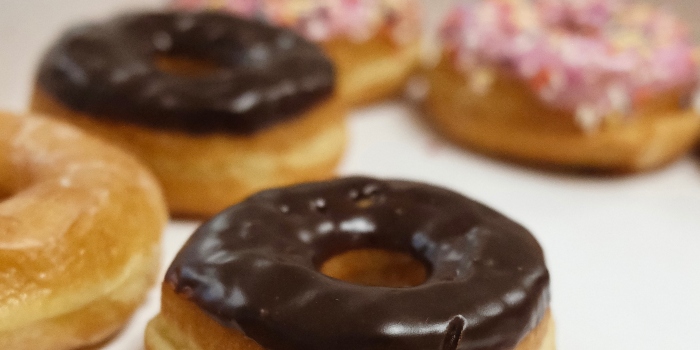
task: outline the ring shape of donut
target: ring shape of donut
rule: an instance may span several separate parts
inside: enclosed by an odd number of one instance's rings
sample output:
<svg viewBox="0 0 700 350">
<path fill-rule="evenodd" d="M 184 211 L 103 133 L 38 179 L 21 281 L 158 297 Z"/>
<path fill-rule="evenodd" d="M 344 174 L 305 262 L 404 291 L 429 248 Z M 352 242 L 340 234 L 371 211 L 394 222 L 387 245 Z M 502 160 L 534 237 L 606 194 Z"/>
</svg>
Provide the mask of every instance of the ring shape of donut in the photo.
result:
<svg viewBox="0 0 700 350">
<path fill-rule="evenodd" d="M 215 12 L 187 13 L 181 12 L 149 13 L 123 15 L 103 22 L 80 26 L 68 31 L 48 50 L 39 69 L 32 104 L 33 110 L 73 123 L 116 144 L 141 158 L 160 180 L 172 212 L 189 216 L 210 216 L 262 189 L 331 177 L 345 147 L 345 105 L 334 95 L 335 77 L 333 65 L 320 48 L 287 30 Z"/>
<path fill-rule="evenodd" d="M 226 328 L 228 333 L 243 334 L 251 340 L 242 341 L 241 348 L 339 350 L 400 349 L 552 349 L 543 345 L 548 331 L 549 277 L 542 251 L 535 239 L 524 228 L 494 211 L 461 195 L 442 188 L 407 181 L 386 181 L 357 177 L 264 191 L 223 212 L 198 229 L 170 266 L 165 278 L 162 314 L 150 323 L 146 341 L 149 349 L 168 349 L 162 344 L 186 344 L 174 334 L 196 333 L 197 324 L 207 324 L 191 314 L 178 319 L 183 310 L 198 308 L 218 325 L 199 329 L 203 334 L 189 334 L 194 339 L 192 349 L 223 349 L 233 345 L 230 336 L 217 337 L 217 328 Z M 375 248 L 409 253 L 429 267 L 429 277 L 419 286 L 403 288 L 359 285 L 326 276 L 319 272 L 319 266 L 329 258 L 350 249 Z M 516 347 L 525 342 L 529 347 Z"/>
<path fill-rule="evenodd" d="M 70 349 L 94 344 L 102 341 L 122 327 L 150 289 L 158 270 L 161 232 L 166 222 L 167 212 L 159 187 L 148 171 L 135 160 L 118 150 L 63 124 L 38 117 L 22 117 L 0 113 L 0 191 L 4 196 L 0 209 L 0 349 Z"/>
</svg>

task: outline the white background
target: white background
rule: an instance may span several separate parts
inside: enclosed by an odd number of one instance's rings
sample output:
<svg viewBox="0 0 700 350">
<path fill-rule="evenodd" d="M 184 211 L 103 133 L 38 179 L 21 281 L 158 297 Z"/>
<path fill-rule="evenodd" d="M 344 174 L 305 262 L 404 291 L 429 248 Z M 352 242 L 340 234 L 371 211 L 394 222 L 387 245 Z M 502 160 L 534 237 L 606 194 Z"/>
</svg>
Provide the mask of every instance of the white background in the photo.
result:
<svg viewBox="0 0 700 350">
<path fill-rule="evenodd" d="M 585 176 L 550 173 L 491 160 L 446 144 L 420 121 L 418 111 L 405 104 L 389 102 L 353 112 L 348 122 L 352 140 L 341 169 L 342 174 L 361 174 L 422 180 L 452 188 L 485 202 L 525 225 L 536 235 L 545 249 L 552 277 L 553 303 L 557 326 L 559 348 L 564 350 L 617 349 L 700 349 L 700 157 L 687 157 L 665 169 L 647 174 L 618 177 Z M 24 111 L 31 88 L 34 70 L 42 52 L 66 25 L 91 18 L 101 17 L 125 8 L 159 5 L 163 0 L 41 0 L 0 0 L 0 109 Z M 109 345 L 106 349 L 142 349 L 143 326 L 158 309 L 158 292 L 154 289 L 147 302 L 124 332 Z M 164 233 L 164 268 L 197 224 L 193 222 L 175 222 Z M 700 12 L 700 4 L 685 0 L 683 15 L 692 18 Z"/>
</svg>

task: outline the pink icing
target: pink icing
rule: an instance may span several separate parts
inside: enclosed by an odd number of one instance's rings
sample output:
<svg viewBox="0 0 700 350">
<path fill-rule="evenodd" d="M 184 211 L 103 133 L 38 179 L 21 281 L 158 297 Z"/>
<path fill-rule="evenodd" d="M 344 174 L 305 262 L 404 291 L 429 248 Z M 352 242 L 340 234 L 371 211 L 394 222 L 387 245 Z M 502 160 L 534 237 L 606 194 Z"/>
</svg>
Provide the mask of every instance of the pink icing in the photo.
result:
<svg viewBox="0 0 700 350">
<path fill-rule="evenodd" d="M 309 39 L 316 41 L 323 41 L 339 37 L 346 37 L 356 41 L 366 41 L 380 31 L 387 30 L 396 43 L 407 43 L 415 40 L 420 36 L 421 25 L 420 8 L 417 0 L 328 0 L 324 1 L 310 0 L 173 0 L 175 8 L 195 10 L 206 8 L 223 9 L 245 17 L 259 18 L 273 24 L 292 28 Z"/>
<path fill-rule="evenodd" d="M 484 0 L 476 4 L 458 6 L 449 15 L 442 27 L 442 37 L 448 51 L 454 56 L 459 68 L 471 71 L 493 66 L 506 69 L 525 81 L 543 101 L 557 108 L 573 111 L 580 125 L 585 129 L 595 129 L 607 114 L 617 112 L 627 116 L 636 104 L 655 93 L 696 83 L 698 67 L 693 58 L 693 49 L 687 28 L 670 14 L 642 5 L 632 5 L 622 1 L 605 0 Z"/>
</svg>

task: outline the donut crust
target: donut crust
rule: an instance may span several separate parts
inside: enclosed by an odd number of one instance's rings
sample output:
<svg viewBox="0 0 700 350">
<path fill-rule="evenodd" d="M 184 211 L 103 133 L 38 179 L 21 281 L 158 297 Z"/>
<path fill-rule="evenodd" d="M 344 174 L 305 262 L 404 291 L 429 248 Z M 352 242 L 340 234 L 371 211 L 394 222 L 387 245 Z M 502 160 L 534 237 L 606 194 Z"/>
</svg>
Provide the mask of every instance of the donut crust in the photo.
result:
<svg viewBox="0 0 700 350">
<path fill-rule="evenodd" d="M 340 95 L 350 106 L 361 106 L 398 95 L 402 92 L 406 82 L 415 71 L 418 66 L 420 54 L 420 42 L 417 40 L 404 44 L 397 43 L 388 33 L 379 33 L 369 40 L 362 42 L 356 42 L 344 37 L 330 40 L 321 44 L 336 66 Z"/>
<path fill-rule="evenodd" d="M 146 350 L 222 350 L 226 349 L 237 350 L 265 350 L 261 346 L 238 330 L 224 327 L 208 316 L 192 302 L 174 292 L 171 286 L 163 283 L 161 302 L 161 313 L 148 323 L 145 336 L 145 344 Z M 554 335 L 554 322 L 550 311 L 547 311 L 538 325 L 524 337 L 514 350 L 555 350 Z"/>
<path fill-rule="evenodd" d="M 167 210 L 160 190 L 154 177 L 139 163 L 119 150 L 62 123 L 34 116 L 21 117 L 0 112 L 0 190 L 7 197 L 0 205 L 0 263 L 3 268 L 0 283 L 0 349 L 70 349 L 100 343 L 120 329 L 142 301 L 153 283 L 159 267 L 160 236 L 167 220 Z"/>
<path fill-rule="evenodd" d="M 333 97 L 293 120 L 275 125 L 267 129 L 248 136 L 218 134 L 208 135 L 191 135 L 184 132 L 161 130 L 98 119 L 72 110 L 60 103 L 36 86 L 31 105 L 32 110 L 48 114 L 78 126 L 105 139 L 134 154 L 150 167 L 162 184 L 171 211 L 174 215 L 190 217 L 208 217 L 258 191 L 271 187 L 282 186 L 300 182 L 329 179 L 334 176 L 335 169 L 344 151 L 346 140 L 344 119 L 345 107 L 338 98 Z"/>
<path fill-rule="evenodd" d="M 609 116 L 599 130 L 588 133 L 583 132 L 575 123 L 573 116 L 566 112 L 554 110 L 543 103 L 523 82 L 494 68 L 490 88 L 481 94 L 470 85 L 469 75 L 458 71 L 449 59 L 444 58 L 437 67 L 427 72 L 430 88 L 425 104 L 427 118 L 436 130 L 459 145 L 491 155 L 521 162 L 525 164 L 571 170 L 588 170 L 623 173 L 654 169 L 669 163 L 686 153 L 697 140 L 700 133 L 700 116 L 692 110 L 684 110 L 679 107 L 682 91 L 673 91 L 657 96 L 637 110 L 629 120 Z"/>
</svg>

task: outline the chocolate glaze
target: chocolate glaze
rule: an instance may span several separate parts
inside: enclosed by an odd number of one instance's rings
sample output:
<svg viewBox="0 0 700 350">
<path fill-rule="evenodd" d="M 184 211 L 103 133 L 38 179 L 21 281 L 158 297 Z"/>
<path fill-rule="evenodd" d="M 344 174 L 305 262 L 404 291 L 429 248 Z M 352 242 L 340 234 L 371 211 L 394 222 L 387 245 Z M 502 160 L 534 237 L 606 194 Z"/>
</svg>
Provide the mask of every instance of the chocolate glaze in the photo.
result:
<svg viewBox="0 0 700 350">
<path fill-rule="evenodd" d="M 249 134 L 281 121 L 293 118 L 330 95 L 334 87 L 334 67 L 321 49 L 290 31 L 216 12 L 189 13 L 174 12 L 170 13 L 148 13 L 125 15 L 105 22 L 80 26 L 66 32 L 45 56 L 38 72 L 38 84 L 41 89 L 72 109 L 89 114 L 94 117 L 132 123 L 155 128 L 180 130 L 195 133 L 223 132 L 237 134 Z M 168 73 L 157 68 L 154 58 L 159 55 L 183 57 L 205 61 L 218 67 L 215 72 L 199 76 L 187 76 Z"/>
<path fill-rule="evenodd" d="M 399 350 L 512 349 L 542 318 L 549 304 L 549 276 L 540 246 L 527 230 L 493 210 L 449 190 L 412 182 L 353 177 L 328 182 L 307 184 L 262 192 L 224 211 L 198 229 L 177 256 L 166 274 L 166 284 L 193 302 L 222 325 L 240 330 L 266 348 L 272 350 Z M 408 288 L 371 287 L 352 284 L 323 275 L 316 270 L 327 258 L 347 250 L 372 247 L 409 252 L 430 267 L 430 275 L 422 285 Z"/>
</svg>

